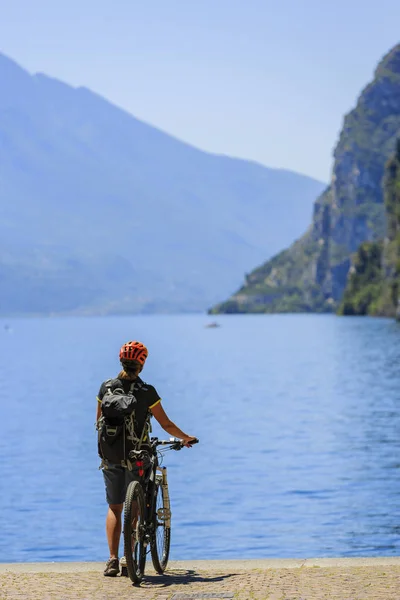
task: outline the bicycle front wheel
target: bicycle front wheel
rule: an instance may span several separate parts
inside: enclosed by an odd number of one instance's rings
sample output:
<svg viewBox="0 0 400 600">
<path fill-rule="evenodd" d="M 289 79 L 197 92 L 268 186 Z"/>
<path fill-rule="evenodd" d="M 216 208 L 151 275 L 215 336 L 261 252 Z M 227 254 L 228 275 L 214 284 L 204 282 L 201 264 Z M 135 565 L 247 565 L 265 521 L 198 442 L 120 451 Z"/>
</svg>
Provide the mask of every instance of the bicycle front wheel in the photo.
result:
<svg viewBox="0 0 400 600">
<path fill-rule="evenodd" d="M 171 514 L 168 490 L 167 486 L 162 486 L 160 480 L 157 480 L 155 488 L 155 512 L 153 516 L 154 529 L 151 538 L 150 547 L 153 565 L 156 573 L 163 574 L 167 566 L 170 548 L 171 524 Z"/>
<path fill-rule="evenodd" d="M 137 584 L 141 582 L 144 574 L 146 558 L 145 535 L 145 502 L 143 490 L 141 484 L 136 481 L 132 481 L 128 487 L 124 507 L 124 552 L 128 574 L 133 583 Z"/>
</svg>

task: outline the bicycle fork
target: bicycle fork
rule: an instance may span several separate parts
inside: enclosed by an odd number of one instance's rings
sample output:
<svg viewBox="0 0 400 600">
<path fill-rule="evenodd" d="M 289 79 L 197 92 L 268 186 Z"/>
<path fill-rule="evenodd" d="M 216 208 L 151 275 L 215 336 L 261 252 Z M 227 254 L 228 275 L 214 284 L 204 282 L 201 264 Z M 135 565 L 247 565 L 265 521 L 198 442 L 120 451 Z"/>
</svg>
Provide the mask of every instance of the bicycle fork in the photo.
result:
<svg viewBox="0 0 400 600">
<path fill-rule="evenodd" d="M 161 472 L 161 477 L 160 475 L 156 476 L 157 481 L 158 481 L 162 488 L 163 507 L 157 510 L 157 518 L 166 528 L 170 528 L 171 524 L 171 514 L 169 492 L 168 488 L 167 471 L 167 467 L 161 467 L 157 466 L 157 471 Z"/>
</svg>

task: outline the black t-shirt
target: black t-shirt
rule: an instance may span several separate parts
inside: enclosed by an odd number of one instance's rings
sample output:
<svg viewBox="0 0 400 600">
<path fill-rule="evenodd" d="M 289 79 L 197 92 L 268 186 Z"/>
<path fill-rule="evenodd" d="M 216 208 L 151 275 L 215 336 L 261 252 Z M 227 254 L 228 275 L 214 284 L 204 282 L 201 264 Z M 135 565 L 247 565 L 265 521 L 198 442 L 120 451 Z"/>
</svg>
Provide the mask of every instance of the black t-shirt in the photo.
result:
<svg viewBox="0 0 400 600">
<path fill-rule="evenodd" d="M 151 415 L 149 409 L 158 404 L 161 400 L 156 390 L 153 386 L 146 383 L 139 377 L 136 378 L 133 393 L 133 394 L 137 400 L 137 406 L 135 409 L 136 433 L 140 436 L 142 432 L 149 414 Z M 129 393 L 132 385 L 132 381 L 127 379 L 117 379 L 117 378 L 110 381 L 110 387 L 111 391 L 122 387 L 125 393 Z M 106 382 L 102 382 L 97 398 L 100 403 L 107 390 Z"/>
</svg>

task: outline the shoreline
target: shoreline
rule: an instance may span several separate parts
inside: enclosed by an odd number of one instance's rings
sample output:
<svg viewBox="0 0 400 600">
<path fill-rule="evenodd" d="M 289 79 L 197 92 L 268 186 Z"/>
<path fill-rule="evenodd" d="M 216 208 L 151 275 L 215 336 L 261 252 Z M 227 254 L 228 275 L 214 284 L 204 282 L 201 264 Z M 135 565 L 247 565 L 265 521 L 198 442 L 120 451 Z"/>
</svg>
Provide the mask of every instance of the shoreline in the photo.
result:
<svg viewBox="0 0 400 600">
<path fill-rule="evenodd" d="M 400 557 L 382 557 L 326 558 L 282 559 L 277 558 L 263 559 L 249 559 L 181 560 L 170 561 L 166 572 L 183 569 L 205 571 L 203 570 L 226 571 L 231 569 L 249 571 L 253 570 L 314 568 L 342 568 L 400 566 Z M 35 562 L 0 563 L 0 574 L 11 573 L 81 573 L 102 571 L 104 567 L 104 562 L 57 562 Z M 151 561 L 146 564 L 146 571 L 153 572 Z"/>
</svg>

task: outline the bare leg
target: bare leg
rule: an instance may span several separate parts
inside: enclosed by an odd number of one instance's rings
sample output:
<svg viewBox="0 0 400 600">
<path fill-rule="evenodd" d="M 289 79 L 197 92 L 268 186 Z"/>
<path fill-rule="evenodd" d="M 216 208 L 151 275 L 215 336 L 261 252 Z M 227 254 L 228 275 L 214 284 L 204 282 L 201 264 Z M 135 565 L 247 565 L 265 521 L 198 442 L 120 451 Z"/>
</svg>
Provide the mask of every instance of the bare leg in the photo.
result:
<svg viewBox="0 0 400 600">
<path fill-rule="evenodd" d="M 110 505 L 107 513 L 106 522 L 106 530 L 108 545 L 109 546 L 110 558 L 118 558 L 118 554 L 122 525 L 121 520 L 121 516 L 123 508 L 123 504 L 118 504 L 116 505 Z"/>
</svg>

